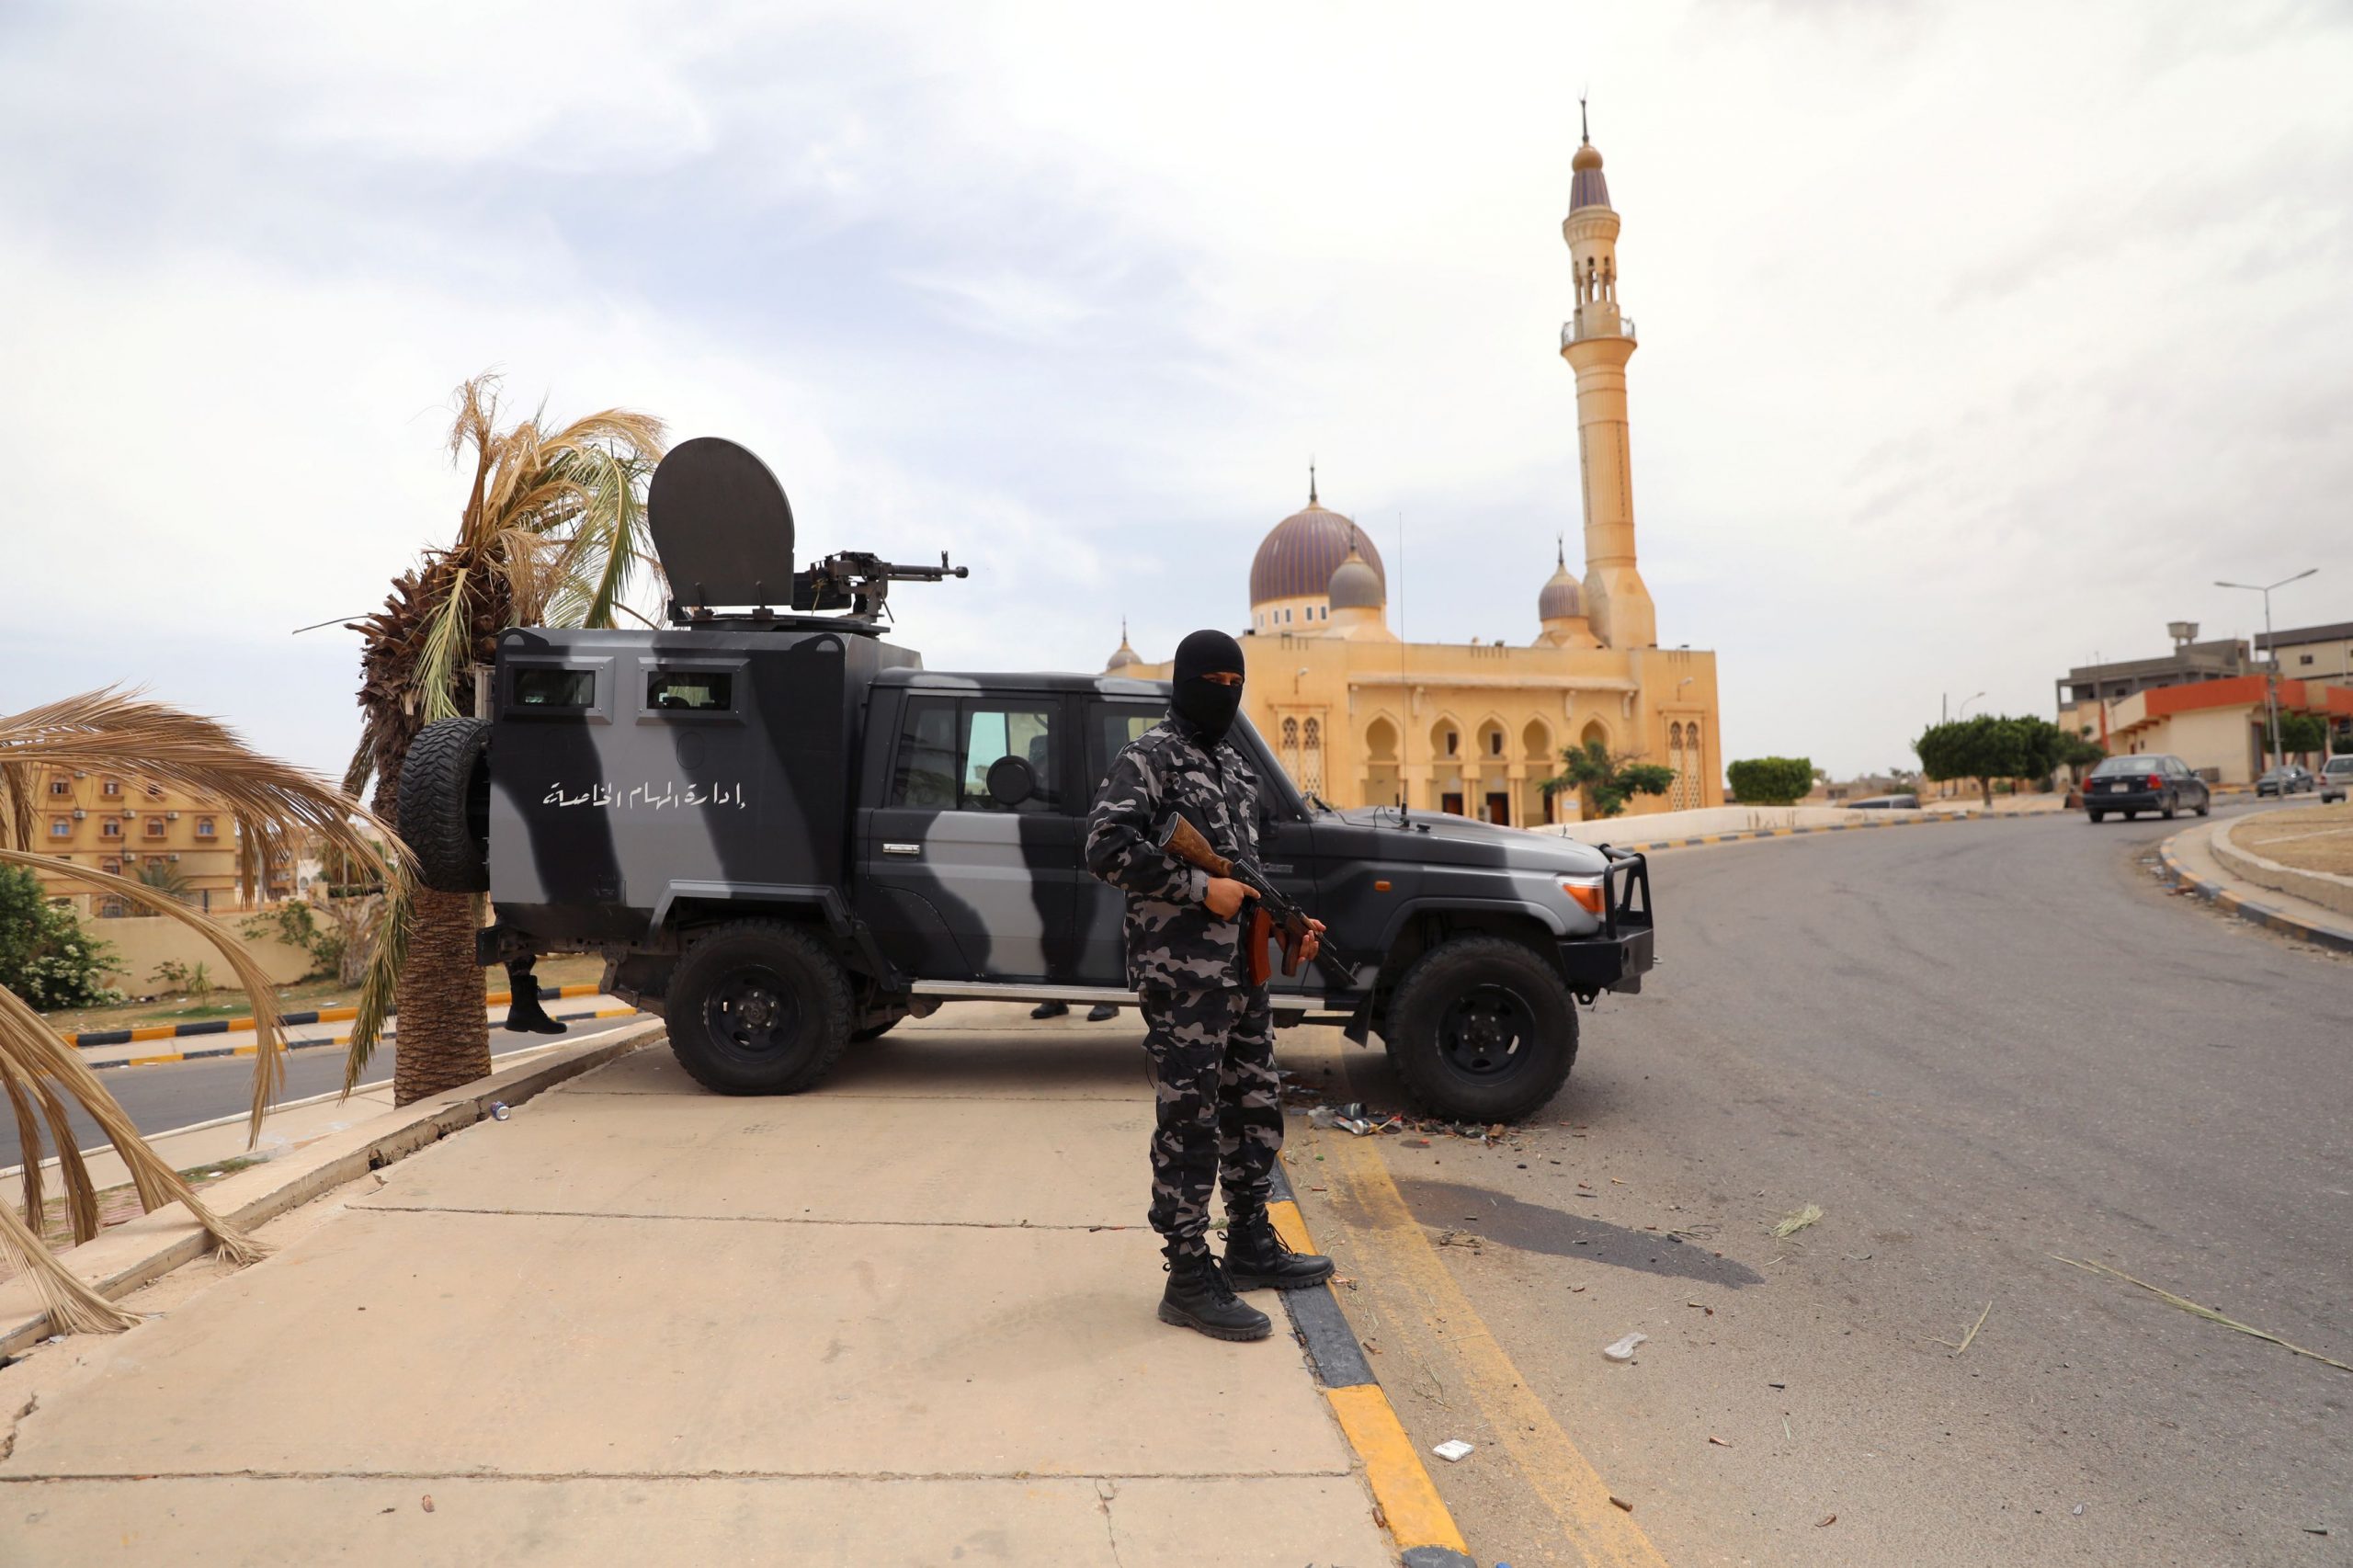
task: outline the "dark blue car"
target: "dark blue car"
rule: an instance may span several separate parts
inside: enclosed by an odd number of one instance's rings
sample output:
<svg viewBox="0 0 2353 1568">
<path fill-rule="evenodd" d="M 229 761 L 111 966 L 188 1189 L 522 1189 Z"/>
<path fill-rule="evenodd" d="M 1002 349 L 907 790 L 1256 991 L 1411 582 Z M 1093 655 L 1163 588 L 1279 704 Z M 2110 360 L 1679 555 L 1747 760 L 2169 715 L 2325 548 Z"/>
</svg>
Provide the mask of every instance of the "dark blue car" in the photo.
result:
<svg viewBox="0 0 2353 1568">
<path fill-rule="evenodd" d="M 2165 754 L 2110 756 L 2097 765 L 2083 785 L 2082 800 L 2090 821 L 2097 824 L 2112 812 L 2130 819 L 2144 812 L 2171 819 L 2186 808 L 2203 817 L 2211 812 L 2211 795 L 2208 786 L 2177 757 Z"/>
</svg>

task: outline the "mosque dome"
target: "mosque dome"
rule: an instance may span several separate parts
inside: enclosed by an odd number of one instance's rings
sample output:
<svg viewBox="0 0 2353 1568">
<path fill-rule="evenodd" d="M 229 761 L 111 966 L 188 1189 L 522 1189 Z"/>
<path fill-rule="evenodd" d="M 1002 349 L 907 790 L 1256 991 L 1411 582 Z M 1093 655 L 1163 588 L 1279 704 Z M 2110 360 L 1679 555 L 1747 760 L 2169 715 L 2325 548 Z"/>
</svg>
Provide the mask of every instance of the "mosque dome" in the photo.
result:
<svg viewBox="0 0 2353 1568">
<path fill-rule="evenodd" d="M 1119 647 L 1108 660 L 1105 667 L 1107 675 L 1143 662 L 1130 642 L 1127 626 L 1123 619 L 1121 642 Z"/>
<path fill-rule="evenodd" d="M 1539 619 L 1543 621 L 1581 617 L 1586 614 L 1579 580 L 1565 565 L 1564 544 L 1561 549 L 1555 572 L 1540 591 Z"/>
<path fill-rule="evenodd" d="M 1309 505 L 1283 519 L 1261 540 L 1250 571 L 1250 600 L 1253 605 L 1296 597 L 1322 597 L 1350 552 L 1352 540 L 1379 583 L 1385 601 L 1385 570 L 1376 548 L 1358 535 L 1350 518 L 1320 506 L 1312 478 Z"/>
<path fill-rule="evenodd" d="M 1380 575 L 1363 556 L 1359 541 L 1352 537 L 1347 555 L 1331 575 L 1327 588 L 1327 601 L 1332 610 L 1357 609 L 1381 609 L 1385 605 L 1385 587 Z"/>
</svg>

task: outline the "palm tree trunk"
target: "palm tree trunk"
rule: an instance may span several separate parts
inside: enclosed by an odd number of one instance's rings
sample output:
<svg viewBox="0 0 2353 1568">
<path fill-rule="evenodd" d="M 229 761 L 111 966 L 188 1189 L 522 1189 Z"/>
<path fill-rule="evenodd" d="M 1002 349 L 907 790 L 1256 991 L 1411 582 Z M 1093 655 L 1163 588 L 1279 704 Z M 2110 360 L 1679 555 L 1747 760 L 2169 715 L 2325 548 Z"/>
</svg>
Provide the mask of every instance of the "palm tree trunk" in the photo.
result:
<svg viewBox="0 0 2353 1568">
<path fill-rule="evenodd" d="M 481 968 L 476 960 L 475 936 L 480 921 L 474 895 L 443 893 L 418 887 L 412 893 L 412 925 L 406 960 L 398 979 L 394 1104 L 404 1106 L 489 1075 L 492 1070 Z"/>
</svg>

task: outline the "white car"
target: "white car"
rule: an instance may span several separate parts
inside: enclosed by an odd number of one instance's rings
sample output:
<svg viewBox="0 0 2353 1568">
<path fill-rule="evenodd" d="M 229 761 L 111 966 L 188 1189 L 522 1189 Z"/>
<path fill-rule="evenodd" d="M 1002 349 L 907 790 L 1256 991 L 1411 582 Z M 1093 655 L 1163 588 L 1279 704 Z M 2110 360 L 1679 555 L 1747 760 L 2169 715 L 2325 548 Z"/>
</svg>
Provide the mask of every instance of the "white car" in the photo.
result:
<svg viewBox="0 0 2353 1568">
<path fill-rule="evenodd" d="M 2321 803 L 2347 801 L 2349 790 L 2353 790 L 2353 755 L 2331 756 L 2322 767 L 2319 779 Z"/>
</svg>

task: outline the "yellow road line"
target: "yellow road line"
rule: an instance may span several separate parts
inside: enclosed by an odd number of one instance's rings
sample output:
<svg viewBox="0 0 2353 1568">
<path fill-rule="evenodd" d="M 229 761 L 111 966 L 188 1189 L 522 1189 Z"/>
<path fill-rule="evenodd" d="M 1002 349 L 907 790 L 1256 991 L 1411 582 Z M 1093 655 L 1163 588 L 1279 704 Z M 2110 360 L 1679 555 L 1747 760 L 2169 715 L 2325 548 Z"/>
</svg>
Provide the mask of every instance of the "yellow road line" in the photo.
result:
<svg viewBox="0 0 2353 1568">
<path fill-rule="evenodd" d="M 1444 1547 L 1467 1555 L 1468 1548 L 1381 1388 L 1376 1383 L 1324 1391 L 1345 1435 L 1364 1464 L 1368 1482 L 1393 1538 L 1404 1551 L 1418 1546 Z"/>
<path fill-rule="evenodd" d="M 1597 1568 L 1665 1568 L 1665 1561 L 1629 1515 L 1611 1505 L 1608 1487 L 1538 1397 L 1455 1281 L 1398 1191 L 1372 1140 L 1343 1136 L 1318 1140 L 1325 1182 L 1342 1185 L 1365 1221 L 1363 1274 L 1379 1275 L 1380 1290 L 1408 1301 L 1419 1323 L 1447 1324 L 1438 1353 L 1449 1356 L 1461 1374 L 1449 1386 L 1469 1393 L 1532 1492 L 1552 1512 L 1582 1561 Z"/>
<path fill-rule="evenodd" d="M 1324 1391 L 1346 1437 L 1364 1465 L 1368 1483 L 1394 1540 L 1402 1551 L 1425 1546 L 1444 1548 L 1468 1555 L 1466 1543 L 1381 1387 L 1375 1382 Z M 1267 1204 L 1268 1218 L 1280 1236 L 1295 1252 L 1313 1253 L 1315 1248 L 1302 1212 L 1295 1200 L 1280 1199 Z"/>
</svg>

